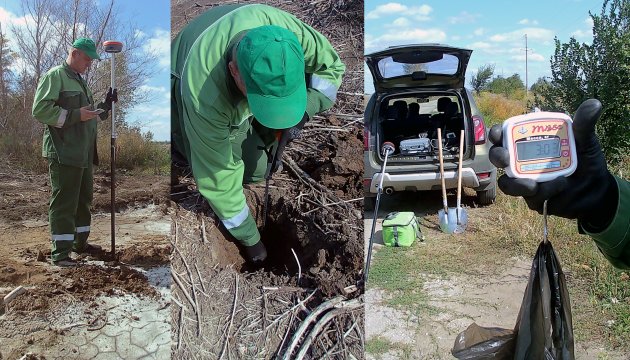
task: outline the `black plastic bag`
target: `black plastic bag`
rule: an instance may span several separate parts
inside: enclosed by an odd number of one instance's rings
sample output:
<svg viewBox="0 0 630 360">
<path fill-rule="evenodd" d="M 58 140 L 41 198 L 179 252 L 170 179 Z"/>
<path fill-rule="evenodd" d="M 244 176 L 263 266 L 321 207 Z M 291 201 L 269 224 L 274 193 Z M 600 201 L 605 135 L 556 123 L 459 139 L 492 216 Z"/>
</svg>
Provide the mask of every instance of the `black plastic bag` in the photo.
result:
<svg viewBox="0 0 630 360">
<path fill-rule="evenodd" d="M 495 328 L 484 328 L 474 324 L 458 335 L 452 350 L 452 355 L 459 359 L 516 359 L 520 360 L 533 359 L 561 359 L 565 360 L 574 359 L 574 342 L 569 295 L 559 260 L 550 242 L 541 242 L 534 258 L 528 283 L 514 330 Z"/>
</svg>

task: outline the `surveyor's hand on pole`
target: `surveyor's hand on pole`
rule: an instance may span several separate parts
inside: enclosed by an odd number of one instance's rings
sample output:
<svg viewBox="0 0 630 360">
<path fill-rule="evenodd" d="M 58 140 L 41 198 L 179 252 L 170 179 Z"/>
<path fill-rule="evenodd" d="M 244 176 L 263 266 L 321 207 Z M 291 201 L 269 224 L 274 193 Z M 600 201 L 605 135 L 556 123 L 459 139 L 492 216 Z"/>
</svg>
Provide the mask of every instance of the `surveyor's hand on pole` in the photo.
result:
<svg viewBox="0 0 630 360">
<path fill-rule="evenodd" d="M 573 129 L 576 145 L 578 163 L 576 171 L 571 175 L 567 177 L 562 176 L 547 182 L 538 183 L 534 180 L 511 178 L 503 174 L 498 180 L 499 188 L 506 194 L 514 196 L 522 196 L 530 209 L 542 213 L 544 201 L 548 199 L 548 214 L 571 219 L 576 218 L 589 227 L 596 229 L 602 229 L 609 225 L 613 218 L 618 200 L 618 191 L 615 179 L 608 171 L 604 155 L 595 134 L 595 125 L 602 111 L 602 104 L 597 99 L 590 99 L 583 102 L 577 110 L 573 120 Z M 492 127 L 489 134 L 490 141 L 495 145 L 491 148 L 489 156 L 492 163 L 499 168 L 506 168 L 509 164 L 509 158 L 508 151 L 502 147 L 503 141 L 503 136 L 501 123 Z"/>
<path fill-rule="evenodd" d="M 95 118 L 98 114 L 99 113 L 90 109 L 91 105 L 89 105 L 84 107 L 80 108 L 80 112 L 81 116 L 80 121 L 85 122 Z"/>
<path fill-rule="evenodd" d="M 116 103 L 118 101 L 117 94 L 117 89 L 113 89 L 110 87 L 106 95 L 105 101 L 106 109 L 107 111 L 111 110 L 112 104 L 112 103 Z"/>
</svg>

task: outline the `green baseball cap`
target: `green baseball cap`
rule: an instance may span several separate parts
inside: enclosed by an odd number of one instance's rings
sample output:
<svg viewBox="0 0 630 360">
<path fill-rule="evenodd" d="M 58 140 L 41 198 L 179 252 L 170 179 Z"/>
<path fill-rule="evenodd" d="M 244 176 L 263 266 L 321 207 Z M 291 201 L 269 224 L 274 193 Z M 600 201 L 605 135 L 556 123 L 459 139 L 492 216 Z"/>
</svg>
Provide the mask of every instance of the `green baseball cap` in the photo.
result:
<svg viewBox="0 0 630 360">
<path fill-rule="evenodd" d="M 80 38 L 76 40 L 75 40 L 71 47 L 78 49 L 82 51 L 92 59 L 96 60 L 100 60 L 100 58 L 96 51 L 96 47 L 94 41 L 88 38 Z"/>
<path fill-rule="evenodd" d="M 263 126 L 274 129 L 284 129 L 296 125 L 302 118 L 306 109 L 307 99 L 304 56 L 302 47 L 294 33 L 282 27 L 270 25 L 259 27 L 249 30 L 239 43 L 236 53 L 236 59 L 240 74 L 245 83 L 248 102 L 253 115 Z"/>
</svg>

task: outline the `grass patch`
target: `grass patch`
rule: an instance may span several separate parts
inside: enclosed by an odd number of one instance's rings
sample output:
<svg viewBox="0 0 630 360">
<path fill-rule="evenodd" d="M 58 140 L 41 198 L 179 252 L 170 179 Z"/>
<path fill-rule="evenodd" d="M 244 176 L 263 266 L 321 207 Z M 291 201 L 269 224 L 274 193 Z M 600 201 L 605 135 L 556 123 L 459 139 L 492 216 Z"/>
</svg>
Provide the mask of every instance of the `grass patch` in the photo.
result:
<svg viewBox="0 0 630 360">
<path fill-rule="evenodd" d="M 116 168 L 129 171 L 140 172 L 158 175 L 168 175 L 170 172 L 170 145 L 166 143 L 155 142 L 146 135 L 134 130 L 120 130 L 116 142 L 117 149 L 116 160 Z M 101 134 L 97 140 L 97 145 L 100 162 L 102 167 L 108 167 L 110 163 L 111 153 L 111 135 L 107 134 Z"/>
<path fill-rule="evenodd" d="M 400 359 L 411 359 L 412 352 L 413 350 L 410 345 L 397 343 L 392 342 L 386 338 L 381 336 L 377 336 L 366 341 L 365 346 L 365 351 L 380 360 L 384 354 L 392 352 L 399 352 L 395 355 L 398 355 Z"/>
<path fill-rule="evenodd" d="M 387 353 L 392 347 L 393 343 L 387 339 L 381 336 L 377 336 L 366 341 L 365 348 L 366 352 L 373 355 L 381 355 Z"/>
<path fill-rule="evenodd" d="M 371 265 L 369 282 L 371 287 L 376 287 L 385 290 L 391 297 L 384 301 L 387 305 L 397 307 L 403 307 L 407 310 L 415 309 L 418 310 L 431 308 L 428 304 L 428 300 L 427 295 L 423 289 L 424 281 L 418 270 L 417 264 L 417 260 L 410 248 L 384 247 L 374 254 L 374 260 Z"/>
</svg>

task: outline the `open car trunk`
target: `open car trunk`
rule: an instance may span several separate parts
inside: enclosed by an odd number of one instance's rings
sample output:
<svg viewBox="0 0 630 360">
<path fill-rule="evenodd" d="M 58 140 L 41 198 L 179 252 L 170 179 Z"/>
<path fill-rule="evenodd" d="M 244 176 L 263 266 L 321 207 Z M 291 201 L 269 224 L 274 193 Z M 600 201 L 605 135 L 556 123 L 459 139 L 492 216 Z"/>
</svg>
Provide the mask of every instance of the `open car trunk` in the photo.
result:
<svg viewBox="0 0 630 360">
<path fill-rule="evenodd" d="M 378 118 L 376 129 L 377 149 L 381 149 L 383 142 L 390 142 L 394 144 L 396 150 L 388 159 L 388 164 L 418 164 L 433 163 L 437 160 L 438 152 L 438 128 L 442 133 L 442 143 L 444 160 L 455 162 L 459 153 L 461 130 L 466 130 L 466 115 L 464 103 L 460 96 L 455 92 L 436 91 L 430 92 L 425 91 L 401 94 L 384 97 L 377 106 Z M 466 151 L 467 146 L 471 142 L 465 137 L 464 161 L 471 156 L 470 151 Z M 380 161 L 383 157 L 378 150 Z"/>
</svg>

